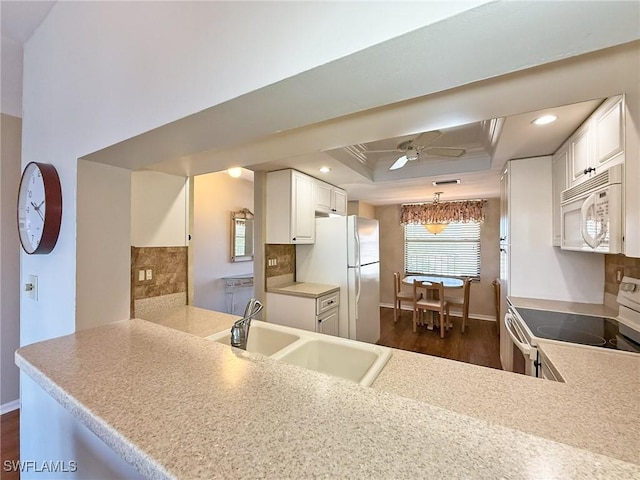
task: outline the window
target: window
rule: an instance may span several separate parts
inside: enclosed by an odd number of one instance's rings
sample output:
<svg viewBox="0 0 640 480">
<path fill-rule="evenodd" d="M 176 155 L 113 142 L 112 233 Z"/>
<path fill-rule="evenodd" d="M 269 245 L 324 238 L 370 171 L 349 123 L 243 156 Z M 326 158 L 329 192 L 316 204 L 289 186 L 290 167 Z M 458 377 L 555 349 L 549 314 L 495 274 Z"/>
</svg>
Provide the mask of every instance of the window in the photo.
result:
<svg viewBox="0 0 640 480">
<path fill-rule="evenodd" d="M 480 278 L 480 223 L 471 222 L 469 223 L 451 223 L 440 234 L 433 234 L 429 232 L 421 224 L 405 224 L 405 273 L 426 274 L 453 276 L 466 276 Z"/>
</svg>

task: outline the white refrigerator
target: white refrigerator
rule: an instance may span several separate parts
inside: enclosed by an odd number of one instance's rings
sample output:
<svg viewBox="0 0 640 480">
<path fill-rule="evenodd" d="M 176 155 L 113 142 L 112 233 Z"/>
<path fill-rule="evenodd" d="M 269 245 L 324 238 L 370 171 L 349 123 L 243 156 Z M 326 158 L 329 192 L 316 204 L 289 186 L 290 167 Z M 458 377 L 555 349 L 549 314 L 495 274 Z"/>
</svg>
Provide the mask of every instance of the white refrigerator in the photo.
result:
<svg viewBox="0 0 640 480">
<path fill-rule="evenodd" d="M 375 344 L 380 339 L 379 286 L 379 230 L 378 221 L 354 216 L 316 218 L 316 234 L 315 245 L 296 245 L 296 281 L 340 285 L 340 307 L 339 336 Z"/>
</svg>

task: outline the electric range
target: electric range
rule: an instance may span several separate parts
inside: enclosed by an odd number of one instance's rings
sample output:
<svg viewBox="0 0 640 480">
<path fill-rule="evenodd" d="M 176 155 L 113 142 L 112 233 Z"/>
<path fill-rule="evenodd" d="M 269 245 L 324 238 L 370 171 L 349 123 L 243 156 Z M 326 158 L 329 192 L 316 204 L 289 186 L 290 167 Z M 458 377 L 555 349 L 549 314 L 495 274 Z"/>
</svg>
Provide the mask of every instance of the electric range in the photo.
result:
<svg viewBox="0 0 640 480">
<path fill-rule="evenodd" d="M 526 325 L 532 336 L 541 339 L 552 340 L 596 347 L 640 353 L 640 344 L 625 335 L 626 331 L 616 319 L 612 318 L 526 308 L 516 307 L 516 311 Z"/>
<path fill-rule="evenodd" d="M 524 373 L 528 375 L 540 376 L 540 361 L 537 349 L 538 341 L 564 342 L 587 348 L 599 348 L 640 354 L 640 279 L 625 276 L 620 284 L 617 300 L 619 307 L 619 315 L 614 318 L 573 313 L 510 306 L 504 321 L 507 332 L 513 341 L 514 351 L 519 350 L 524 358 Z"/>
</svg>

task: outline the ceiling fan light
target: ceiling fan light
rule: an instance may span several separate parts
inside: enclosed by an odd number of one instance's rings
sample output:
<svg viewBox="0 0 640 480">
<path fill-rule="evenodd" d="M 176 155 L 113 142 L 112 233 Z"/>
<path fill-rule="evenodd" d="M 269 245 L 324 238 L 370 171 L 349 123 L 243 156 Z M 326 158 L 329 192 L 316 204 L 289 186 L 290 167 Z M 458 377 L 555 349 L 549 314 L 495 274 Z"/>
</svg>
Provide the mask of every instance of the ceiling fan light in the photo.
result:
<svg viewBox="0 0 640 480">
<path fill-rule="evenodd" d="M 435 235 L 436 235 L 443 232 L 448 225 L 447 223 L 428 223 L 430 224 L 425 224 L 423 225 L 426 230 Z"/>
<path fill-rule="evenodd" d="M 408 161 L 413 161 L 417 160 L 419 156 L 417 150 L 413 149 L 414 148 L 409 148 L 406 153 L 406 157 Z"/>
</svg>

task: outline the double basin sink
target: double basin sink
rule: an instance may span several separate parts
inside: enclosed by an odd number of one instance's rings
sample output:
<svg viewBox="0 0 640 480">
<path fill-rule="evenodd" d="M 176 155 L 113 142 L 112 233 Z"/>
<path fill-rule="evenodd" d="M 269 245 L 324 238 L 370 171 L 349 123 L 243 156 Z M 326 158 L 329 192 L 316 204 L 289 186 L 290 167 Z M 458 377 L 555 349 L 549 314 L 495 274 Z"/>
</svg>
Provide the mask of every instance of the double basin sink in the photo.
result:
<svg viewBox="0 0 640 480">
<path fill-rule="evenodd" d="M 371 385 L 391 356 L 391 349 L 385 347 L 317 333 L 265 322 L 253 320 L 250 327 L 246 351 L 264 355 L 283 362 L 352 381 L 365 386 Z M 230 330 L 224 330 L 206 338 L 230 346 Z"/>
</svg>

